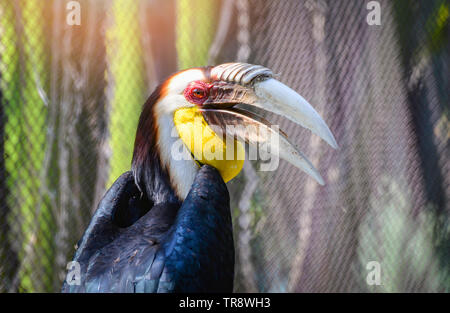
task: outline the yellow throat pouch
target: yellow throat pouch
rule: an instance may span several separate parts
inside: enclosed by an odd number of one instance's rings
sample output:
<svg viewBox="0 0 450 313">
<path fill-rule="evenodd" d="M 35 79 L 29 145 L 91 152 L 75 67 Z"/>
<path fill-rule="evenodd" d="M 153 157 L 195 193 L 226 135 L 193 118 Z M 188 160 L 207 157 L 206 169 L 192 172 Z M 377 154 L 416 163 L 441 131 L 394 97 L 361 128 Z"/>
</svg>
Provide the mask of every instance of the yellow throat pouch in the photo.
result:
<svg viewBox="0 0 450 313">
<path fill-rule="evenodd" d="M 203 164 L 207 164 L 217 169 L 226 183 L 239 174 L 243 166 L 245 157 L 245 149 L 241 142 L 233 139 L 227 146 L 226 137 L 223 138 L 214 132 L 204 119 L 202 114 L 196 107 L 178 109 L 174 114 L 174 123 L 180 137 L 185 145 L 189 150 L 197 161 Z"/>
</svg>

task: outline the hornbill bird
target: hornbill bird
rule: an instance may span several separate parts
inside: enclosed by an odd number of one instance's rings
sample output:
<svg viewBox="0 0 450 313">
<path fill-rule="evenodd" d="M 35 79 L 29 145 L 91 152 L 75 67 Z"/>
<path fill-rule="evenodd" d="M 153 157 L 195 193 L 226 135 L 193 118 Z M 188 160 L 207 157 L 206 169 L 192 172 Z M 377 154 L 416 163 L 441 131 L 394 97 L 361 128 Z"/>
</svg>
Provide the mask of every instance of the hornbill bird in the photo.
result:
<svg viewBox="0 0 450 313">
<path fill-rule="evenodd" d="M 312 176 L 318 183 L 323 184 L 323 180 L 311 163 L 288 139 L 282 131 L 276 131 L 267 120 L 236 105 L 245 104 L 281 115 L 309 129 L 335 148 L 337 144 L 327 125 L 307 101 L 294 91 L 274 78 L 272 72 L 263 66 L 240 63 L 226 63 L 215 67 L 193 68 L 176 73 L 155 89 L 143 107 L 136 134 L 131 171 L 122 174 L 106 193 L 79 243 L 73 260 L 79 263 L 80 281 L 65 280 L 62 292 L 232 292 L 234 275 L 234 248 L 228 190 L 225 183 L 237 175 L 242 168 L 245 154 L 244 144 L 265 146 L 272 155 L 281 157 Z"/>
</svg>

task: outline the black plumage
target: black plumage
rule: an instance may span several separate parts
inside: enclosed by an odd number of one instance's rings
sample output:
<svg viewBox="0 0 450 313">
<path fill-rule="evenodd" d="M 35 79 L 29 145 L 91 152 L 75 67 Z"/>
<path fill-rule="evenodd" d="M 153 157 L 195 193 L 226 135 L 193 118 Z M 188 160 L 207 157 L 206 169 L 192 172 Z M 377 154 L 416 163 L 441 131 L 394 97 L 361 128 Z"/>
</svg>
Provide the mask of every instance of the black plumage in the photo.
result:
<svg viewBox="0 0 450 313">
<path fill-rule="evenodd" d="M 183 203 L 162 202 L 148 209 L 149 201 L 141 198 L 141 193 L 136 186 L 131 172 L 125 173 L 114 183 L 100 203 L 73 259 L 81 264 L 81 286 L 64 284 L 62 292 L 231 292 L 233 287 L 234 265 L 234 252 L 228 191 L 219 173 L 212 167 L 204 165 L 200 170 L 188 195 Z M 135 219 L 135 213 L 147 211 L 144 215 L 128 227 L 120 227 Z"/>
</svg>

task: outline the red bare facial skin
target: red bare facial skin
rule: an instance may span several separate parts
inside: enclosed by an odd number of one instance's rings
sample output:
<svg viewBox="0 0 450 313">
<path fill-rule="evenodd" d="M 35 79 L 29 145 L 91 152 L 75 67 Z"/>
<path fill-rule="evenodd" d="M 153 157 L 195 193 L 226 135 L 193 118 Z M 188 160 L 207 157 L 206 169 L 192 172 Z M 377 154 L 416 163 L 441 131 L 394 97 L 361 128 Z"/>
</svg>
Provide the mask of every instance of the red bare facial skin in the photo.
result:
<svg viewBox="0 0 450 313">
<path fill-rule="evenodd" d="M 200 106 L 208 99 L 210 91 L 212 85 L 204 82 L 202 81 L 196 81 L 189 84 L 184 91 L 184 95 L 185 97 L 189 102 L 197 105 Z"/>
</svg>

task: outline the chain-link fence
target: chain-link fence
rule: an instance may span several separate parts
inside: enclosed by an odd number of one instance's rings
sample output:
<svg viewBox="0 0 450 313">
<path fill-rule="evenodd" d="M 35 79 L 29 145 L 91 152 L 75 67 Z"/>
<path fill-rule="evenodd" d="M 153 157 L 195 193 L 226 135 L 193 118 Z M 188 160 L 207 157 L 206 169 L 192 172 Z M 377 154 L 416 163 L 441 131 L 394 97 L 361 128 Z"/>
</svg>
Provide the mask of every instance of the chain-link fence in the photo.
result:
<svg viewBox="0 0 450 313">
<path fill-rule="evenodd" d="M 0 2 L 0 175 L 0 291 L 59 291 L 67 263 L 73 256 L 74 248 L 104 192 L 119 175 L 129 169 L 136 126 L 142 104 L 157 84 L 176 69 L 235 61 L 261 64 L 272 69 L 279 79 L 303 95 L 321 114 L 335 135 L 340 147 L 335 151 L 307 131 L 278 116 L 270 116 L 268 120 L 279 125 L 313 162 L 326 179 L 324 188 L 284 161 L 276 172 L 260 172 L 256 163 L 246 162 L 243 172 L 230 183 L 236 252 L 235 291 L 351 291 L 362 292 L 405 291 L 450 291 L 449 124 L 450 56 L 449 4 L 446 0 L 349 1 L 180 0 L 174 1 L 138 0 L 5 0 Z M 380 266 L 380 282 L 369 275 Z M 80 25 L 75 20 L 79 5 Z"/>
</svg>

